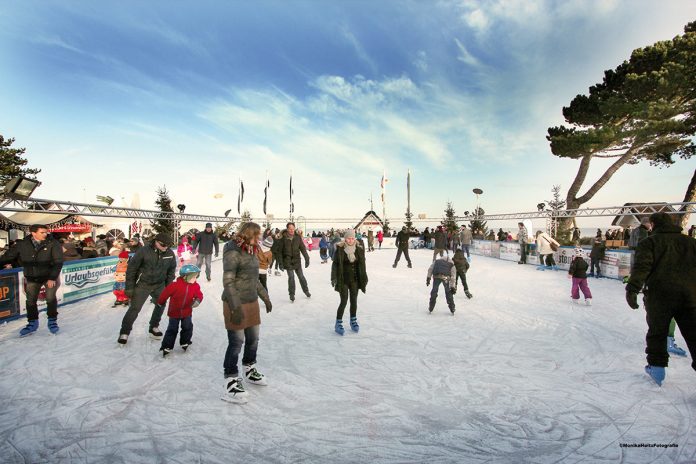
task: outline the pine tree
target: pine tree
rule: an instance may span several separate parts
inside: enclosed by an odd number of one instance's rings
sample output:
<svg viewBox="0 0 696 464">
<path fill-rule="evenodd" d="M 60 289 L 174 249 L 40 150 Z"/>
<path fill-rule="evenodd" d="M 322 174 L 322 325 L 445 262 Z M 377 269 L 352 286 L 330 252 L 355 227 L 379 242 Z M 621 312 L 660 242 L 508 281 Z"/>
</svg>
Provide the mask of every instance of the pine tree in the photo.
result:
<svg viewBox="0 0 696 464">
<path fill-rule="evenodd" d="M 485 237 L 488 231 L 487 226 L 487 222 L 482 220 L 481 217 L 486 213 L 481 207 L 477 207 L 473 213 L 473 218 L 470 222 L 470 226 L 472 234 L 480 234 Z"/>
<path fill-rule="evenodd" d="M 571 244 L 571 230 L 569 226 L 570 222 L 568 221 L 563 221 L 558 219 L 558 213 L 566 206 L 566 201 L 561 199 L 561 185 L 554 185 L 551 190 L 554 199 L 545 201 L 552 212 L 552 230 L 556 231 L 554 238 L 562 244 Z"/>
<path fill-rule="evenodd" d="M 451 202 L 447 202 L 447 206 L 445 210 L 445 216 L 441 222 L 445 231 L 452 233 L 458 231 L 459 227 L 456 221 L 456 214 Z"/>
<path fill-rule="evenodd" d="M 405 214 L 406 221 L 405 222 L 405 227 L 406 225 L 408 232 L 412 231 L 413 227 L 413 225 L 412 219 L 413 215 L 414 214 L 407 210 Z"/>
<path fill-rule="evenodd" d="M 172 219 L 164 219 L 171 216 L 163 214 L 159 215 L 157 215 L 157 219 L 150 221 L 152 226 L 156 233 L 163 233 L 170 237 L 173 244 L 175 241 L 175 233 L 178 229 L 178 225 Z M 173 212 L 171 204 L 171 199 L 165 186 L 157 188 L 157 198 L 155 202 L 158 209 L 163 212 Z"/>
<path fill-rule="evenodd" d="M 243 224 L 247 223 L 252 221 L 252 216 L 249 210 L 246 210 L 242 213 L 240 221 L 237 227 L 236 232 L 239 232 Z"/>
<path fill-rule="evenodd" d="M 11 179 L 20 175 L 32 179 L 36 179 L 36 174 L 42 171 L 39 169 L 31 169 L 23 167 L 29 162 L 23 156 L 27 148 L 10 148 L 16 139 L 12 138 L 6 139 L 0 134 L 0 185 L 4 185 Z"/>
<path fill-rule="evenodd" d="M 549 128 L 547 138 L 554 156 L 580 161 L 578 171 L 566 194 L 566 209 L 574 210 L 589 202 L 622 166 L 637 164 L 643 161 L 659 167 L 672 165 L 677 157 L 687 159 L 695 155 L 696 113 L 696 22 L 690 22 L 684 29 L 684 34 L 672 39 L 634 50 L 629 58 L 614 69 L 606 70 L 602 82 L 591 86 L 587 95 L 577 95 L 563 111 L 567 125 Z M 581 191 L 590 171 L 591 160 L 598 158 L 614 160 L 599 177 L 583 194 Z M 562 219 L 568 228 L 573 218 Z"/>
</svg>

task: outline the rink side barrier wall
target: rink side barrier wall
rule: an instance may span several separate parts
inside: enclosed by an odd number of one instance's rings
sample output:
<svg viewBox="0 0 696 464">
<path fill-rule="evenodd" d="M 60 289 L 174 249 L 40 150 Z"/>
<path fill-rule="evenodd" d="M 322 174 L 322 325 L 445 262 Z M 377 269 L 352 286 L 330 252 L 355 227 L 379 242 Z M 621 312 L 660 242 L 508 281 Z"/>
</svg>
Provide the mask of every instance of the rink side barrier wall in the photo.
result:
<svg viewBox="0 0 696 464">
<path fill-rule="evenodd" d="M 611 278 L 620 280 L 629 275 L 634 254 L 633 250 L 620 250 L 608 249 L 600 263 L 601 272 L 603 277 Z M 502 242 L 483 240 L 474 240 L 469 251 L 473 254 L 516 262 L 520 260 L 520 245 L 516 242 Z M 575 247 L 569 246 L 562 246 L 554 253 L 554 259 L 560 269 L 568 270 L 574 254 Z M 535 244 L 528 244 L 527 265 L 538 265 L 539 261 Z M 583 247 L 585 254 L 584 258 L 590 264 L 589 256 L 591 249 Z"/>
<path fill-rule="evenodd" d="M 65 306 L 92 297 L 113 292 L 114 276 L 119 257 L 113 256 L 70 261 L 64 263 L 61 272 L 57 296 L 60 311 Z M 0 323 L 17 319 L 26 315 L 26 301 L 24 283 L 24 276 L 22 267 L 4 270 L 0 270 Z M 43 286 L 38 301 L 39 311 L 45 311 L 46 306 Z M 220 257 L 213 261 L 220 260 Z"/>
</svg>

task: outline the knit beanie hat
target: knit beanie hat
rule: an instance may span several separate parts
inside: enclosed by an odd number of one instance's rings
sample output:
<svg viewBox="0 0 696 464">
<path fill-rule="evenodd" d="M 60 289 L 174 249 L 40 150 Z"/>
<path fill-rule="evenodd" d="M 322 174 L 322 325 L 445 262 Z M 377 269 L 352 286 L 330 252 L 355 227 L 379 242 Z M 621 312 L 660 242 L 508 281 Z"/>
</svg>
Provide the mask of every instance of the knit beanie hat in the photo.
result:
<svg viewBox="0 0 696 464">
<path fill-rule="evenodd" d="M 354 230 L 350 229 L 349 229 L 345 231 L 343 236 L 344 240 L 348 238 L 355 238 L 356 236 Z"/>
<path fill-rule="evenodd" d="M 580 247 L 575 247 L 574 252 L 575 257 L 583 257 L 584 255 L 584 250 Z"/>
<path fill-rule="evenodd" d="M 262 245 L 265 247 L 270 249 L 273 246 L 274 242 L 273 238 L 269 235 L 263 240 Z"/>
<path fill-rule="evenodd" d="M 212 228 L 212 223 L 206 223 L 205 226 L 205 228 Z"/>
<path fill-rule="evenodd" d="M 162 233 L 158 233 L 154 238 L 155 241 L 159 241 L 160 242 L 167 247 L 171 245 L 171 239 L 168 234 Z"/>
</svg>

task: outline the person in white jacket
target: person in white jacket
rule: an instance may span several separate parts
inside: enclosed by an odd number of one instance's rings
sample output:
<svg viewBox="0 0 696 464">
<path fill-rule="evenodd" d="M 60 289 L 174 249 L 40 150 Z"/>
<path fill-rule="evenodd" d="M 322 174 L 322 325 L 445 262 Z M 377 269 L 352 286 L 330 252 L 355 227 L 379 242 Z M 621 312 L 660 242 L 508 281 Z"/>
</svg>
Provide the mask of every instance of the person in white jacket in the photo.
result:
<svg viewBox="0 0 696 464">
<path fill-rule="evenodd" d="M 539 230 L 536 234 L 536 244 L 539 257 L 539 263 L 538 268 L 539 270 L 550 269 L 558 270 L 558 266 L 556 264 L 553 256 L 554 252 L 560 246 L 559 243 L 545 232 Z"/>
</svg>

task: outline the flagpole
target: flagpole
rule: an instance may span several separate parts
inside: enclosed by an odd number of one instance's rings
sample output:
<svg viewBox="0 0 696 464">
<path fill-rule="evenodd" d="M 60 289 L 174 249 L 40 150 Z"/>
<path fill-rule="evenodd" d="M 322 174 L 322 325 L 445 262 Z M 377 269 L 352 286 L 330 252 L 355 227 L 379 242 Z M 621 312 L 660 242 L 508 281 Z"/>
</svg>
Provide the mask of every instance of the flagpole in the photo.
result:
<svg viewBox="0 0 696 464">
<path fill-rule="evenodd" d="M 386 185 L 388 181 L 386 177 L 386 170 L 383 170 L 383 175 L 381 184 L 382 192 L 382 198 L 383 214 L 382 219 L 385 223 L 386 221 Z"/>
<path fill-rule="evenodd" d="M 411 213 L 410 204 L 410 169 L 408 170 L 407 179 L 407 212 L 410 218 L 410 211 Z"/>
</svg>

